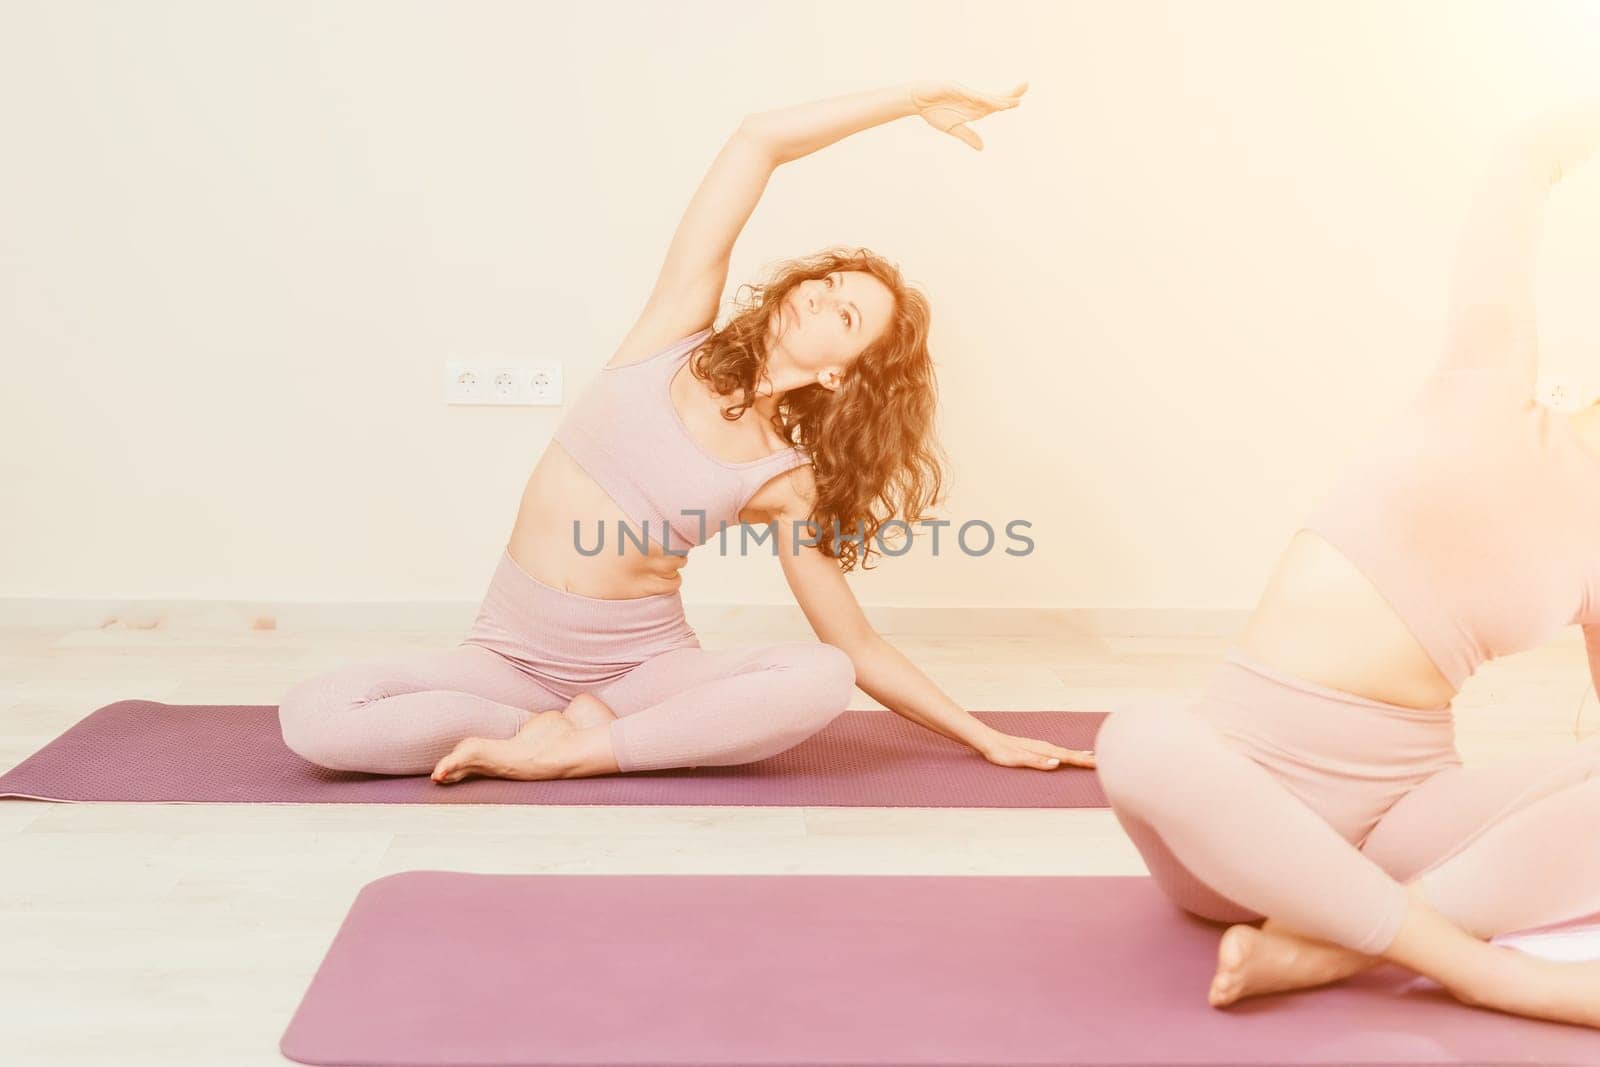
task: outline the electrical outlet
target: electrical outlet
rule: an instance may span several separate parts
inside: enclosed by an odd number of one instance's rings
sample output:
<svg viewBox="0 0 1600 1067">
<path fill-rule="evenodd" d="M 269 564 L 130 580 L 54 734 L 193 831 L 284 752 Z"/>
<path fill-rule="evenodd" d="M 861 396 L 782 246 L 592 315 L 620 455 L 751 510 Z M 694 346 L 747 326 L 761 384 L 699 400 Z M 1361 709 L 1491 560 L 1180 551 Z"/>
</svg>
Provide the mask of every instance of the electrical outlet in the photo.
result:
<svg viewBox="0 0 1600 1067">
<path fill-rule="evenodd" d="M 1576 382 L 1560 376 L 1545 376 L 1539 382 L 1536 388 L 1536 398 L 1539 403 L 1558 411 L 1577 411 L 1582 405 L 1583 398 Z"/>
<path fill-rule="evenodd" d="M 552 372 L 550 368 L 535 368 L 530 375 L 530 392 L 536 404 L 561 404 L 561 379 L 559 365 Z"/>
<path fill-rule="evenodd" d="M 483 394 L 482 384 L 476 370 L 461 364 L 447 364 L 446 384 L 446 402 L 480 402 Z"/>
<path fill-rule="evenodd" d="M 443 383 L 444 399 L 447 404 L 527 405 L 560 405 L 562 401 L 562 368 L 560 363 L 545 363 L 518 365 L 494 361 L 446 361 Z"/>
</svg>

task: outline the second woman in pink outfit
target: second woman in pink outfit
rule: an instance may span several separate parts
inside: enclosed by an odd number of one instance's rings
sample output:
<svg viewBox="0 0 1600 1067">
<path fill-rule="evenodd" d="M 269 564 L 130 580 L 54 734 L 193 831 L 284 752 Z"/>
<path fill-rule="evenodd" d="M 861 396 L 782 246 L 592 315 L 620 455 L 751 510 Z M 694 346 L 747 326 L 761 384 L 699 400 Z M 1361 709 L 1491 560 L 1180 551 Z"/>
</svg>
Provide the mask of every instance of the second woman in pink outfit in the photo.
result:
<svg viewBox="0 0 1600 1067">
<path fill-rule="evenodd" d="M 1584 917 L 1600 910 L 1600 737 L 1528 758 L 1468 769 L 1454 745 L 1452 702 L 1459 686 L 1486 660 L 1542 645 L 1565 626 L 1582 627 L 1594 680 L 1600 686 L 1600 407 L 1569 418 L 1535 402 L 1533 263 L 1547 188 L 1600 146 L 1600 102 L 1552 115 L 1515 138 L 1492 166 L 1468 228 L 1443 355 L 1420 387 L 1294 536 L 1237 644 L 1200 698 L 1184 705 L 1134 705 L 1111 714 L 1097 736 L 1100 777 L 1117 817 L 1143 855 L 1153 877 L 1179 907 L 1234 926 L 1223 935 L 1209 997 L 1213 1004 L 1336 981 L 1385 959 L 1429 976 L 1465 1002 L 1530 1016 L 1600 1027 L 1600 962 L 1557 964 L 1486 942 L 1497 935 Z"/>
</svg>

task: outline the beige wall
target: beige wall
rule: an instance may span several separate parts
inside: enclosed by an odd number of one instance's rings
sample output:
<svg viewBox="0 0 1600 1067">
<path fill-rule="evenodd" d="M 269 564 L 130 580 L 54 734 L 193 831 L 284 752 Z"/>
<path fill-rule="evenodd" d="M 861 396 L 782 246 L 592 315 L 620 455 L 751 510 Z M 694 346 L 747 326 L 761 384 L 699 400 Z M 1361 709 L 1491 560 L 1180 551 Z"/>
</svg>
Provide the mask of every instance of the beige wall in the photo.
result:
<svg viewBox="0 0 1600 1067">
<path fill-rule="evenodd" d="M 1541 107 L 1596 90 L 1600 10 L 1577 4 L 1092 3 L 98 3 L 14 0 L 0 8 L 0 360 L 0 597 L 155 597 L 325 601 L 464 600 L 478 596 L 512 522 L 519 490 L 562 409 L 445 407 L 438 392 L 445 359 L 490 353 L 565 360 L 570 397 L 610 354 L 640 308 L 682 208 L 723 138 L 744 113 L 908 79 L 949 78 L 994 91 L 1030 79 L 1023 107 L 980 122 L 981 155 L 909 118 L 780 169 L 735 252 L 729 291 L 779 258 L 842 241 L 884 252 L 933 298 L 945 444 L 955 461 L 948 519 L 1030 520 L 1031 557 L 931 555 L 926 544 L 851 583 L 867 604 L 1234 608 L 1251 605 L 1283 543 L 1361 435 L 1427 370 L 1440 329 L 1446 275 L 1474 173 L 1494 136 Z M 1552 201 L 1540 285 L 1547 365 L 1600 386 L 1600 167 L 1592 167 Z M 690 602 L 784 600 L 775 560 L 721 559 L 702 549 L 686 574 Z"/>
</svg>

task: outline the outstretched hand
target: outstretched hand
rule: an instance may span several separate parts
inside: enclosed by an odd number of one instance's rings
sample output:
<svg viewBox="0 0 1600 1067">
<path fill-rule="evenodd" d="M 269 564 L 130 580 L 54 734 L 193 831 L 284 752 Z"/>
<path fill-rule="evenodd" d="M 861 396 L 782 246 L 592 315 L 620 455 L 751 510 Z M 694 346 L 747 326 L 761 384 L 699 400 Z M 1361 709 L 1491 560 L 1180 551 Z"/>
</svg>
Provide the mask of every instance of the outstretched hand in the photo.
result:
<svg viewBox="0 0 1600 1067">
<path fill-rule="evenodd" d="M 966 124 L 994 112 L 1016 107 L 1029 86 L 1025 80 L 1006 93 L 997 95 L 981 93 L 954 82 L 930 82 L 917 83 L 911 90 L 911 98 L 919 113 L 931 126 L 963 141 L 976 150 L 983 150 L 982 139 Z"/>
<path fill-rule="evenodd" d="M 1007 767 L 1021 767 L 1046 770 L 1062 765 L 1090 768 L 1096 767 L 1093 751 L 1072 750 L 1041 740 L 1011 735 L 996 731 L 987 737 L 978 750 L 988 762 Z M 1058 760 L 1059 764 L 1052 764 L 1050 760 Z"/>
</svg>

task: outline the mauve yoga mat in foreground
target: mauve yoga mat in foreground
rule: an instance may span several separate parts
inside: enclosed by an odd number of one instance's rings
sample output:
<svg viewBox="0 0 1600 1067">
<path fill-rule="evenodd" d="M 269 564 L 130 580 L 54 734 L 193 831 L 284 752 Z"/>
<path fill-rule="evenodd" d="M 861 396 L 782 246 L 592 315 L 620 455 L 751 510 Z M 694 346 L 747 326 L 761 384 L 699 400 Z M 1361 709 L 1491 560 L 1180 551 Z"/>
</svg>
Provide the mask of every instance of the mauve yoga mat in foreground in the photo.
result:
<svg viewBox="0 0 1600 1067">
<path fill-rule="evenodd" d="M 142 700 L 126 700 L 101 707 L 0 778 L 0 795 L 62 801 L 127 801 L 195 803 L 463 803 L 592 805 L 857 806 L 1051 808 L 1107 806 L 1093 770 L 1064 767 L 1049 771 L 991 765 L 976 752 L 887 711 L 849 710 L 819 733 L 787 751 L 755 763 L 724 767 L 706 766 L 537 782 L 476 778 L 446 787 L 435 784 L 425 775 L 397 777 L 328 770 L 306 762 L 284 746 L 274 705 L 174 705 Z M 1004 732 L 1041 739 L 1074 749 L 1089 749 L 1106 712 L 976 711 L 975 716 Z"/>
<path fill-rule="evenodd" d="M 361 889 L 280 1042 L 281 1052 L 302 1063 L 399 1067 L 538 1065 L 673 1067 L 864 1065 L 992 1067 L 1071 1065 L 1595 1064 L 1600 1061 L 1600 1032 L 1467 1008 L 1428 982 L 1391 965 L 1335 986 L 1211 1009 L 1205 999 L 1220 929 L 1178 912 L 1146 877 L 510 875 L 415 871 L 380 878 Z"/>
</svg>

